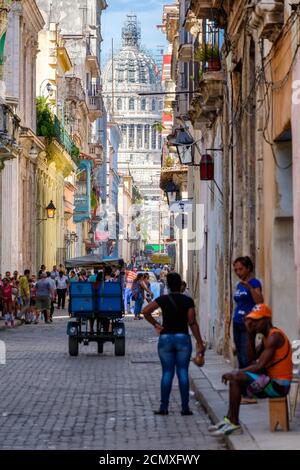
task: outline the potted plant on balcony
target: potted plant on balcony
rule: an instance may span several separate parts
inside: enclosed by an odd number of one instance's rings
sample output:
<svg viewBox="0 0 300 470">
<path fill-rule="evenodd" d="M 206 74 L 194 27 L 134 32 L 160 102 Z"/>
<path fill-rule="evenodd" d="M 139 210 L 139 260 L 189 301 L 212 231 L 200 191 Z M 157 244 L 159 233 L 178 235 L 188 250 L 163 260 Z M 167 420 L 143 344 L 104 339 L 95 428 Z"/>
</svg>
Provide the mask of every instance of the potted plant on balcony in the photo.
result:
<svg viewBox="0 0 300 470">
<path fill-rule="evenodd" d="M 168 155 L 165 160 L 165 167 L 170 168 L 174 166 L 174 158 L 169 155 Z"/>
<path fill-rule="evenodd" d="M 208 71 L 216 71 L 220 70 L 221 66 L 220 55 L 219 49 L 217 44 L 209 44 L 203 43 L 195 52 L 195 60 L 201 62 L 207 62 L 208 66 Z"/>
</svg>

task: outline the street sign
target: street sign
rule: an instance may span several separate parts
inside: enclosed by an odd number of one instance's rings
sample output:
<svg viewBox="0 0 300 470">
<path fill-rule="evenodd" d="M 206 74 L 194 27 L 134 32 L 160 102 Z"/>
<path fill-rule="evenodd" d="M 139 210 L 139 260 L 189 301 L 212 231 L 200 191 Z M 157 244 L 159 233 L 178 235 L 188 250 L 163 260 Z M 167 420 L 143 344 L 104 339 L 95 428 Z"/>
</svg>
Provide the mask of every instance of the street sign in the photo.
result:
<svg viewBox="0 0 300 470">
<path fill-rule="evenodd" d="M 192 212 L 193 208 L 193 199 L 185 199 L 187 200 L 183 200 L 177 201 L 175 202 L 170 205 L 170 212 L 179 213 L 188 212 Z"/>
</svg>

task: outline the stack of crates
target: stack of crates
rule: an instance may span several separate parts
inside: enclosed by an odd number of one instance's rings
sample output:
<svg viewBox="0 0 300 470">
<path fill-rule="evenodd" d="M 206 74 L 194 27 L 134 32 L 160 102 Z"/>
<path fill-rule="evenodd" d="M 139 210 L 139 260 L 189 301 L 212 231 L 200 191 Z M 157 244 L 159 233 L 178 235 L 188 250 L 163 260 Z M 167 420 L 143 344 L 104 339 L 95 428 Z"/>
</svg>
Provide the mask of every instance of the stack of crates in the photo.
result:
<svg viewBox="0 0 300 470">
<path fill-rule="evenodd" d="M 95 294 L 93 283 L 89 282 L 75 282 L 70 284 L 70 312 L 75 315 L 78 314 L 82 317 L 91 318 L 95 309 L 95 299 L 94 292 Z"/>
<path fill-rule="evenodd" d="M 122 288 L 121 283 L 117 282 L 105 282 L 101 283 L 98 289 L 96 301 L 96 308 L 98 316 L 106 316 L 112 318 L 114 317 L 117 318 L 121 317 L 123 312 L 123 301 Z"/>
</svg>

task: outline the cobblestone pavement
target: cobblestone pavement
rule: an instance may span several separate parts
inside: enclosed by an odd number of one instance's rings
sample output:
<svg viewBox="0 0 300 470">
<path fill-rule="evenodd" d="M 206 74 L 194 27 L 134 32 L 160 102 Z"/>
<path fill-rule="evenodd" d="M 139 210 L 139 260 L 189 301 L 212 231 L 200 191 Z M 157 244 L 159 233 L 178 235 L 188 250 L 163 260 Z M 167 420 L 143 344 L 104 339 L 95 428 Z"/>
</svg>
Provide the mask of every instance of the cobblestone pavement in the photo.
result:
<svg viewBox="0 0 300 470">
<path fill-rule="evenodd" d="M 0 365 L 0 449 L 75 449 L 122 450 L 126 449 L 149 450 L 180 450 L 225 449 L 224 443 L 207 435 L 209 419 L 197 401 L 192 396 L 190 405 L 195 415 L 184 417 L 180 416 L 180 401 L 177 379 L 174 380 L 169 416 L 154 416 L 153 411 L 159 407 L 159 389 L 161 372 L 156 350 L 157 338 L 152 327 L 143 320 L 135 323 L 132 318 L 126 318 L 126 357 L 115 357 L 113 345 L 105 342 L 103 355 L 96 354 L 96 343 L 80 347 L 79 357 L 70 357 L 68 353 L 66 330 L 67 318 L 55 318 L 54 324 L 25 325 L 21 327 L 1 332 L 0 339 L 5 341 L 7 349 L 7 365 Z"/>
</svg>

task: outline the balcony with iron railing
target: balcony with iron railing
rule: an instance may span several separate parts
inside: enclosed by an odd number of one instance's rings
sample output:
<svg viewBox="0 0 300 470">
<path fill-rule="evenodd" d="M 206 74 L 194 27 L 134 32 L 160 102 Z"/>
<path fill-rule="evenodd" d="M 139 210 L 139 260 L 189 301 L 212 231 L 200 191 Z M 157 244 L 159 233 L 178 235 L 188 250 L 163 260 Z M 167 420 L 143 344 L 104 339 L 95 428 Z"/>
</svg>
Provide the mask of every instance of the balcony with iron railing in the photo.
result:
<svg viewBox="0 0 300 470">
<path fill-rule="evenodd" d="M 66 88 L 66 100 L 70 99 L 76 101 L 85 101 L 86 99 L 86 94 L 82 86 L 82 83 L 80 78 L 76 77 L 67 77 L 65 78 Z"/>
<path fill-rule="evenodd" d="M 102 115 L 102 100 L 100 96 L 88 96 L 88 101 L 89 117 L 92 122 L 101 117 Z"/>
<path fill-rule="evenodd" d="M 58 143 L 64 147 L 64 148 L 71 157 L 74 162 L 78 165 L 79 165 L 80 161 L 80 153 L 78 148 L 74 143 L 72 139 L 62 124 L 57 117 L 58 116 L 54 116 L 54 136 Z"/>
<path fill-rule="evenodd" d="M 200 63 L 200 68 L 202 73 L 207 71 L 212 72 L 221 70 L 221 49 L 223 44 L 224 38 L 224 32 L 221 28 L 215 27 L 215 22 L 210 20 L 206 19 L 202 21 L 202 27 L 196 43 L 195 42 L 194 60 Z"/>
<path fill-rule="evenodd" d="M 90 37 L 88 43 L 87 41 L 86 54 L 86 63 L 90 70 L 93 78 L 97 78 L 101 77 L 101 72 L 99 63 L 98 58 L 95 51 L 92 50 L 91 42 L 91 38 Z"/>
<path fill-rule="evenodd" d="M 89 145 L 89 153 L 91 157 L 93 157 L 94 162 L 96 166 L 101 165 L 103 162 L 103 147 L 101 143 L 102 142 L 90 142 Z"/>
<path fill-rule="evenodd" d="M 195 92 L 189 106 L 188 114 L 193 124 L 194 125 L 203 123 L 207 124 L 211 124 L 214 120 L 222 104 L 223 96 L 223 89 L 224 75 L 222 71 L 221 51 L 224 38 L 224 34 L 223 30 L 215 26 L 214 21 L 207 19 L 202 21 L 201 30 L 195 43 L 194 58 L 194 64 L 193 89 Z"/>
<path fill-rule="evenodd" d="M 0 104 L 0 172 L 4 166 L 4 161 L 9 160 L 17 156 L 20 149 L 18 144 L 18 140 L 20 128 L 20 119 L 7 104 Z"/>
<path fill-rule="evenodd" d="M 100 84 L 96 83 L 93 83 L 89 85 L 88 90 L 88 96 L 100 96 L 102 92 L 102 86 Z"/>
<path fill-rule="evenodd" d="M 193 57 L 193 47 L 191 35 L 185 30 L 181 27 L 179 38 L 179 40 L 178 59 L 183 62 L 189 62 Z"/>
</svg>

